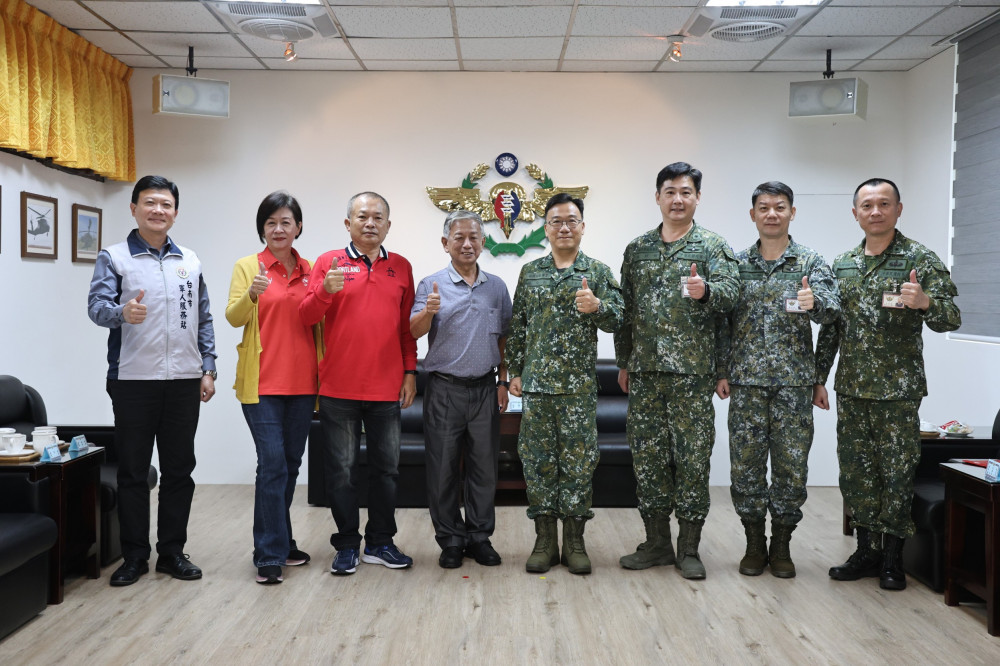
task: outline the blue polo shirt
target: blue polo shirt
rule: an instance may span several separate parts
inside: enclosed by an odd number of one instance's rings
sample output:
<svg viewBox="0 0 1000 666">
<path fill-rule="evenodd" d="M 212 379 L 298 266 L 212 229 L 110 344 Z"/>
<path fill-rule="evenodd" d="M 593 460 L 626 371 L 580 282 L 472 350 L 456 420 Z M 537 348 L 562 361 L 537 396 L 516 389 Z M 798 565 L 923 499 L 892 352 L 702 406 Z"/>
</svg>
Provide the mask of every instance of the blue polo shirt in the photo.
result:
<svg viewBox="0 0 1000 666">
<path fill-rule="evenodd" d="M 487 273 L 480 268 L 473 284 L 467 284 L 450 263 L 446 268 L 421 280 L 416 290 L 411 316 L 419 313 L 426 306 L 427 296 L 433 291 L 433 283 L 437 281 L 441 302 L 441 309 L 433 318 L 428 338 L 429 347 L 423 367 L 429 372 L 439 372 L 465 378 L 474 378 L 483 376 L 502 363 L 497 340 L 507 335 L 512 312 L 512 301 L 505 283 L 498 276 Z"/>
</svg>

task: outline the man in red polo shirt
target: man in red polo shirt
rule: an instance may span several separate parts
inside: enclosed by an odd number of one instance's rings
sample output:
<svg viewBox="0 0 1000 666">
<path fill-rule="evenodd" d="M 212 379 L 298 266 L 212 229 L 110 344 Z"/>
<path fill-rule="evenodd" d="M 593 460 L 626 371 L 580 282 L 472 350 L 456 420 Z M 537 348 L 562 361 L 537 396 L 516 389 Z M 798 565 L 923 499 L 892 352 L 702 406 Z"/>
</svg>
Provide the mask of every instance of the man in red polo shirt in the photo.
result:
<svg viewBox="0 0 1000 666">
<path fill-rule="evenodd" d="M 319 366 L 319 412 L 324 434 L 323 450 L 326 493 L 338 531 L 331 536 L 331 543 L 337 551 L 330 572 L 340 576 L 354 573 L 360 558 L 367 562 L 393 568 L 411 567 L 413 561 L 393 544 L 400 440 L 400 409 L 411 405 L 416 393 L 416 343 L 409 330 L 409 315 L 415 294 L 410 262 L 398 254 L 387 252 L 382 245 L 390 227 L 389 205 L 381 195 L 365 191 L 350 198 L 345 226 L 352 239 L 346 248 L 323 253 L 314 264 L 308 291 L 299 308 L 302 321 L 309 326 L 323 319 L 326 353 Z M 365 549 L 361 552 L 359 505 L 355 477 L 363 423 L 366 439 L 369 474 L 368 520 L 365 529 Z"/>
</svg>

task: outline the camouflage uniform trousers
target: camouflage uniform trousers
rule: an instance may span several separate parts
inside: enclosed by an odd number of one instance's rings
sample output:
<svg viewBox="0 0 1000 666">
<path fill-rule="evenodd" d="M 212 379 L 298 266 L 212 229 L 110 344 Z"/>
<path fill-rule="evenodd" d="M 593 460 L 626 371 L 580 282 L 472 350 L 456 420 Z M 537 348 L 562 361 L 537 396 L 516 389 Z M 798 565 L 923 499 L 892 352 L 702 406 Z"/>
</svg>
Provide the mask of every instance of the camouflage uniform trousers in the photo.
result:
<svg viewBox="0 0 1000 666">
<path fill-rule="evenodd" d="M 803 518 L 801 508 L 807 497 L 808 458 L 814 434 L 812 395 L 812 386 L 766 386 L 732 385 L 728 424 L 730 437 L 731 495 L 734 507 L 741 519 L 753 522 L 763 522 L 769 510 L 774 524 L 795 525 Z M 768 459 L 770 455 L 771 485 L 768 489 Z"/>
<path fill-rule="evenodd" d="M 709 481 L 710 459 L 715 437 L 715 412 L 712 400 L 715 381 L 711 375 L 691 375 L 660 372 L 636 372 L 629 375 L 629 401 L 626 432 L 634 463 L 640 513 L 643 519 L 676 511 L 677 518 L 703 524 L 709 509 Z"/>
<path fill-rule="evenodd" d="M 837 394 L 837 413 L 838 457 L 840 468 L 840 487 L 844 500 L 853 513 L 852 526 L 906 538 L 913 536 L 915 530 L 911 510 L 915 472 L 920 459 L 919 408 L 921 400 L 871 400 Z"/>
<path fill-rule="evenodd" d="M 523 466 L 528 502 L 527 517 L 533 519 L 543 514 L 563 518 L 571 516 L 594 517 L 591 509 L 593 492 L 592 477 L 599 459 L 596 423 L 596 391 L 579 394 L 562 394 L 524 393 L 522 422 L 518 442 L 518 450 Z"/>
</svg>

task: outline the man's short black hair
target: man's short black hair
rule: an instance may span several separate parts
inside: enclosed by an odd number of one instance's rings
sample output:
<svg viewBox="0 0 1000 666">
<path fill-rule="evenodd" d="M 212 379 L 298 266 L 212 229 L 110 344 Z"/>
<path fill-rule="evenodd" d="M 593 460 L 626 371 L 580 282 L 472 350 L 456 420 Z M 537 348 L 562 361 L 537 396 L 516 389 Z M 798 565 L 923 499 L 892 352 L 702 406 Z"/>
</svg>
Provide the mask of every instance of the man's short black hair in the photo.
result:
<svg viewBox="0 0 1000 666">
<path fill-rule="evenodd" d="M 864 187 L 869 186 L 876 187 L 884 183 L 891 185 L 896 196 L 897 202 L 901 202 L 901 198 L 899 190 L 897 186 L 893 181 L 883 178 L 872 178 L 863 182 L 856 188 L 853 199 L 853 202 L 856 207 L 858 192 Z"/>
<path fill-rule="evenodd" d="M 569 203 L 574 204 L 578 209 L 582 220 L 583 217 L 584 209 L 583 199 L 575 198 L 565 192 L 561 192 L 552 196 L 547 203 L 544 212 L 544 217 L 546 217 L 550 209 L 557 205 Z"/>
<path fill-rule="evenodd" d="M 138 180 L 133 189 L 131 200 L 131 204 L 137 204 L 140 193 L 146 190 L 166 190 L 170 192 L 174 199 L 174 207 L 175 211 L 179 209 L 179 191 L 177 185 L 173 182 L 161 176 L 155 175 L 147 175 Z"/>
<path fill-rule="evenodd" d="M 663 183 L 684 176 L 688 176 L 692 179 L 696 193 L 700 193 L 702 177 L 702 172 L 685 162 L 676 162 L 666 166 L 658 173 L 656 183 L 656 191 L 659 192 Z"/>
<path fill-rule="evenodd" d="M 789 205 L 794 205 L 794 197 L 792 189 L 787 185 L 779 181 L 768 181 L 757 186 L 752 195 L 752 207 L 755 207 L 757 199 L 762 195 L 785 196 L 788 200 Z"/>
<path fill-rule="evenodd" d="M 262 243 L 265 243 L 264 234 L 264 226 L 269 217 L 282 208 L 289 208 L 299 228 L 298 232 L 295 237 L 297 239 L 301 235 L 302 229 L 302 214 L 300 206 L 296 199 L 286 191 L 275 191 L 268 195 L 261 203 L 258 209 L 256 219 L 256 224 L 258 235 Z"/>
</svg>

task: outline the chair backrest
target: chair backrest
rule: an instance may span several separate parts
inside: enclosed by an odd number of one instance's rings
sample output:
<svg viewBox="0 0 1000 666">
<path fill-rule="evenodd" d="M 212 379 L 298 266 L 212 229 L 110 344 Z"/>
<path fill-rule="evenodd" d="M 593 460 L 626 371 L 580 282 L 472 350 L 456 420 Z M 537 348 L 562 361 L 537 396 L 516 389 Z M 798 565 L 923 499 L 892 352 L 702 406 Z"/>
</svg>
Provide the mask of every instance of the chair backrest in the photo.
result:
<svg viewBox="0 0 1000 666">
<path fill-rule="evenodd" d="M 18 378 L 8 375 L 0 375 L 0 427 L 11 427 L 25 434 L 29 434 L 34 427 L 47 424 L 47 415 L 43 400 L 38 392 L 31 387 L 23 384 Z"/>
<path fill-rule="evenodd" d="M 995 444 L 1000 445 L 1000 411 L 999 409 L 997 415 L 995 418 L 992 430 L 992 438 Z"/>
</svg>

